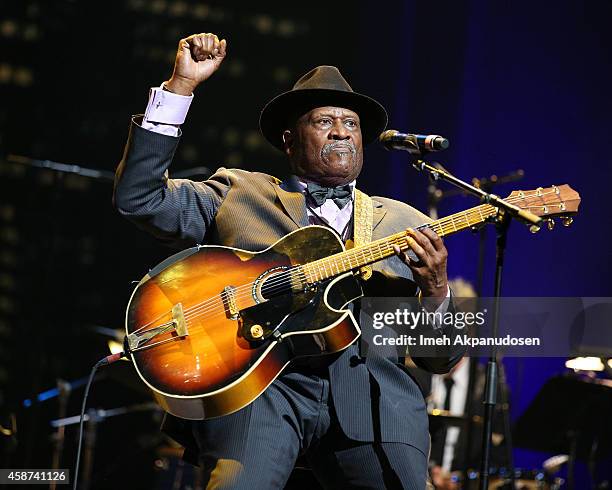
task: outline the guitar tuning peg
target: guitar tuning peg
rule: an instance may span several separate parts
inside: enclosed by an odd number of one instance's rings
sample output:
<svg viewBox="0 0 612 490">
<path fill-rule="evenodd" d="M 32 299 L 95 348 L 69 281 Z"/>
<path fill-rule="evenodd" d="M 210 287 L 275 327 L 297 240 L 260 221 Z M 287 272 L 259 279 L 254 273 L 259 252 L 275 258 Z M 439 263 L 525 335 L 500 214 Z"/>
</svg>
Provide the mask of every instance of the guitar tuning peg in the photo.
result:
<svg viewBox="0 0 612 490">
<path fill-rule="evenodd" d="M 573 217 L 569 216 L 564 218 L 563 217 L 562 222 L 563 226 L 568 227 L 573 223 Z"/>
<path fill-rule="evenodd" d="M 549 231 L 552 231 L 554 229 L 555 225 L 555 222 L 552 218 L 545 221 L 547 221 L 547 226 Z"/>
<path fill-rule="evenodd" d="M 534 234 L 540 231 L 540 226 L 535 225 L 531 225 L 529 228 L 529 231 Z"/>
</svg>

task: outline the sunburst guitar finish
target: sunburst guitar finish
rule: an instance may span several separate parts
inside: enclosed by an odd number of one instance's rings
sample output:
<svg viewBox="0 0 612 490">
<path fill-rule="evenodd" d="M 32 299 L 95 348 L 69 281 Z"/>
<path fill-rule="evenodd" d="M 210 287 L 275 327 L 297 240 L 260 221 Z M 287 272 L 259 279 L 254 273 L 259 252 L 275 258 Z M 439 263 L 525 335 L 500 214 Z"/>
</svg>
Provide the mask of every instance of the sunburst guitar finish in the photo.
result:
<svg viewBox="0 0 612 490">
<path fill-rule="evenodd" d="M 126 316 L 127 344 L 132 340 L 131 357 L 140 377 L 152 389 L 158 403 L 167 411 L 182 418 L 199 419 L 215 417 L 239 410 L 260 395 L 291 360 L 298 357 L 333 353 L 345 348 L 358 338 L 360 331 L 349 310 L 339 309 L 361 294 L 361 289 L 350 272 L 324 284 L 309 285 L 302 274 L 296 274 L 296 267 L 343 251 L 343 245 L 334 233 L 323 227 L 313 226 L 295 231 L 262 252 L 256 253 L 222 246 L 200 246 L 183 251 L 163 262 L 140 281 L 131 298 Z M 176 320 L 178 304 L 183 318 Z M 176 326 L 183 320 L 185 332 Z"/>
</svg>

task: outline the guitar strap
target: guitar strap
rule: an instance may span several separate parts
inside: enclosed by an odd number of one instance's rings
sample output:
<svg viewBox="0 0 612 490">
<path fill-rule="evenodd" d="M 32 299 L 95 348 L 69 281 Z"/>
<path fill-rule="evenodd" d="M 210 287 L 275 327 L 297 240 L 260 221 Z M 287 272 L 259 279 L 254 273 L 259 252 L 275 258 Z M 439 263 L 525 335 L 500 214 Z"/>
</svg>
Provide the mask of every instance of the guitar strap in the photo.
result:
<svg viewBox="0 0 612 490">
<path fill-rule="evenodd" d="M 373 212 L 373 206 L 372 199 L 366 194 L 355 188 L 353 241 L 347 241 L 347 248 L 354 248 L 366 245 L 371 242 L 372 236 Z M 372 274 L 372 269 L 371 265 L 367 265 L 360 268 L 360 275 L 363 280 L 368 280 Z"/>
<path fill-rule="evenodd" d="M 373 218 L 373 206 L 372 199 L 366 194 L 355 188 L 354 214 L 353 225 L 353 240 L 346 243 L 346 248 L 351 248 L 358 247 L 369 244 L 372 238 Z M 372 265 L 367 265 L 360 268 L 359 272 L 362 280 L 367 281 L 372 275 Z M 367 343 L 362 342 L 364 337 L 360 336 L 357 342 L 360 357 L 364 357 L 368 350 Z M 360 318 L 361 300 L 359 299 L 353 303 L 353 313 L 358 323 Z"/>
</svg>

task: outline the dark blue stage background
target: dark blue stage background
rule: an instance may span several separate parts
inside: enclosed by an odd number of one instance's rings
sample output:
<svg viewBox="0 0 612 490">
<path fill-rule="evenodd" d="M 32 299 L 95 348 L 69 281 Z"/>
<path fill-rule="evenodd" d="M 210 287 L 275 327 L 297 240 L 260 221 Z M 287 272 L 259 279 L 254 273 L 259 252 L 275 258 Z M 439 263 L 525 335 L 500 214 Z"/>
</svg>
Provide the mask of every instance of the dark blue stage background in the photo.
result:
<svg viewBox="0 0 612 490">
<path fill-rule="evenodd" d="M 262 106 L 317 64 L 338 65 L 355 90 L 379 99 L 389 111 L 391 128 L 413 133 L 438 133 L 450 139 L 451 148 L 437 157 L 448 169 L 466 180 L 524 169 L 524 180 L 494 189 L 504 197 L 514 188 L 529 189 L 567 183 L 582 194 L 581 209 L 572 226 L 533 234 L 516 222 L 510 228 L 503 291 L 505 296 L 612 296 L 612 265 L 607 198 L 611 194 L 612 76 L 612 1 L 394 0 L 383 2 L 228 2 L 224 0 L 129 0 L 113 3 L 87 0 L 57 0 L 53 2 L 5 2 L 0 27 L 0 90 L 0 176 L 3 192 L 0 201 L 0 426 L 7 427 L 14 414 L 20 426 L 18 437 L 0 439 L 0 467 L 49 468 L 53 450 L 51 420 L 61 416 L 57 398 L 26 409 L 21 401 L 65 381 L 85 377 L 94 361 L 108 353 L 106 329 L 123 327 L 125 307 L 136 279 L 172 252 L 121 218 L 111 206 L 112 183 L 24 165 L 13 154 L 114 172 L 125 143 L 130 115 L 145 110 L 148 90 L 170 76 L 178 39 L 195 32 L 215 32 L 228 39 L 228 57 L 220 71 L 197 91 L 170 173 L 196 168 L 196 180 L 221 165 L 282 175 L 287 172 L 286 158 L 258 136 L 257 121 Z M 154 472 L 151 463 L 166 443 L 158 433 L 157 413 L 107 420 L 98 437 L 91 489 L 107 488 L 127 474 L 138 475 L 134 488 L 150 488 L 171 470 Z M 428 179 L 411 168 L 406 154 L 369 146 L 359 186 L 371 194 L 393 197 L 426 210 Z M 513 420 L 517 420 L 549 377 L 565 371 L 564 359 L 505 359 Z M 109 409 L 150 400 L 149 393 L 127 364 L 110 368 L 92 390 L 88 406 Z M 448 238 L 450 276 L 476 281 L 479 236 L 466 232 Z M 493 292 L 494 233 L 488 229 L 483 295 Z M 440 217 L 476 205 L 474 198 L 456 196 L 439 203 Z M 516 467 L 538 468 L 549 455 L 517 448 Z M 70 427 L 60 462 L 69 468 L 76 450 L 76 429 Z M 73 391 L 64 414 L 79 413 L 82 391 Z M 578 476 L 579 488 L 588 487 L 589 478 L 583 465 Z"/>
<path fill-rule="evenodd" d="M 607 196 L 611 194 L 612 170 L 610 155 L 612 96 L 611 39 L 608 22 L 612 14 L 612 3 L 605 1 L 518 2 L 474 0 L 462 2 L 402 2 L 391 8 L 363 10 L 361 31 L 363 44 L 359 87 L 385 101 L 390 111 L 390 127 L 407 132 L 442 134 L 451 141 L 451 148 L 437 159 L 462 179 L 505 174 L 517 169 L 525 169 L 524 180 L 494 189 L 505 196 L 514 188 L 528 189 L 568 183 L 582 195 L 580 213 L 569 229 L 558 225 L 552 232 L 544 229 L 534 236 L 518 222 L 511 225 L 502 293 L 507 296 L 611 296 L 612 257 Z M 367 159 L 377 164 L 365 168 L 369 187 L 376 192 L 385 187 L 394 197 L 426 208 L 426 177 L 409 168 L 407 155 L 371 148 Z M 511 391 L 513 420 L 523 412 L 546 380 L 565 369 L 563 359 L 504 359 Z M 450 277 L 460 276 L 476 282 L 478 236 L 465 233 L 447 238 Z M 493 230 L 489 230 L 483 295 L 492 295 L 495 251 Z M 439 208 L 441 216 L 475 205 L 473 198 L 457 197 L 442 201 Z M 516 467 L 537 467 L 548 455 L 516 449 Z"/>
</svg>

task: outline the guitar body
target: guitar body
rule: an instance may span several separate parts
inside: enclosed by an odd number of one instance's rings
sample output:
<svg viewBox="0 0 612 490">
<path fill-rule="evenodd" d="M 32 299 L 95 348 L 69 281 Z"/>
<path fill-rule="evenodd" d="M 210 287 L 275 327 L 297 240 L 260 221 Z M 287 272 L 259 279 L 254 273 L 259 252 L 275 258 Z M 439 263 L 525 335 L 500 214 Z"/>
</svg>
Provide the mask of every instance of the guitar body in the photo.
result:
<svg viewBox="0 0 612 490">
<path fill-rule="evenodd" d="M 287 273 L 290 267 L 311 262 L 343 251 L 344 245 L 331 230 L 318 226 L 310 226 L 290 233 L 264 251 L 252 252 L 221 246 L 200 246 L 185 250 L 164 261 L 141 280 L 130 299 L 126 316 L 126 340 L 134 366 L 142 379 L 152 390 L 159 404 L 167 411 L 182 418 L 201 419 L 224 415 L 237 411 L 258 397 L 292 359 L 336 352 L 349 346 L 359 337 L 360 331 L 350 311 L 344 309 L 349 302 L 361 295 L 361 288 L 352 273 L 345 273 L 331 281 L 307 287 Z"/>
</svg>

